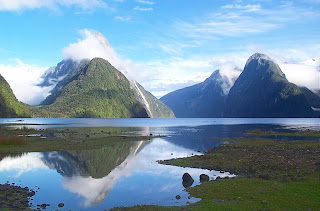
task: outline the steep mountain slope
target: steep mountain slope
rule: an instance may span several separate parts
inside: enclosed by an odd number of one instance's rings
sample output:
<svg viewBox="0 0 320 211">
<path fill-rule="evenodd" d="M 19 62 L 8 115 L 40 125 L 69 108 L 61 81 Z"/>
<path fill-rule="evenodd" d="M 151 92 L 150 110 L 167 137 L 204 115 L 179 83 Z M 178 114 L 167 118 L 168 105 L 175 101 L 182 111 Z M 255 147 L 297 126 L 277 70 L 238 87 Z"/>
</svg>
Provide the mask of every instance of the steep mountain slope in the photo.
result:
<svg viewBox="0 0 320 211">
<path fill-rule="evenodd" d="M 171 108 L 177 117 L 222 117 L 223 115 L 224 104 L 226 99 L 226 96 L 224 92 L 223 86 L 226 82 L 221 75 L 219 70 L 216 70 L 212 75 L 203 82 L 198 84 L 175 91 L 163 96 L 160 100 Z"/>
<path fill-rule="evenodd" d="M 257 53 L 252 55 L 247 62 L 243 71 L 231 89 L 228 96 L 225 112 L 224 111 L 225 117 L 308 117 L 313 115 L 313 112 L 309 103 L 306 98 L 295 84 L 289 83 L 285 76 L 277 64 L 265 55 Z"/>
<path fill-rule="evenodd" d="M 41 86 L 50 86 L 55 84 L 62 80 L 62 79 L 68 75 L 73 73 L 76 69 L 85 64 L 89 60 L 83 60 L 79 62 L 68 59 L 69 60 L 64 60 L 59 63 L 58 64 L 56 67 L 51 67 L 45 72 L 43 76 L 42 75 L 43 81 L 38 85 Z"/>
<path fill-rule="evenodd" d="M 130 85 L 130 83 L 125 76 L 104 59 L 99 58 L 95 58 L 83 65 L 57 84 L 57 85 L 48 97 L 43 101 L 40 110 L 43 110 L 56 113 L 60 117 L 100 117 L 104 118 L 139 117 L 148 117 L 147 113 L 143 106 L 135 97 Z"/>
<path fill-rule="evenodd" d="M 307 99 L 312 107 L 315 108 L 319 108 L 320 110 L 320 96 L 319 96 L 310 90 L 306 87 L 300 87 L 300 89 Z"/>
<path fill-rule="evenodd" d="M 10 86 L 4 78 L 0 75 L 0 117 L 3 118 L 23 117 L 30 117 L 30 115 L 28 111 L 27 106 L 17 100 Z"/>
<path fill-rule="evenodd" d="M 143 104 L 145 108 L 148 113 L 149 117 L 154 118 L 174 118 L 175 116 L 173 112 L 168 106 L 164 104 L 158 99 L 149 92 L 144 89 L 138 82 L 134 81 L 132 81 L 132 87 L 134 91 L 136 98 Z"/>
</svg>

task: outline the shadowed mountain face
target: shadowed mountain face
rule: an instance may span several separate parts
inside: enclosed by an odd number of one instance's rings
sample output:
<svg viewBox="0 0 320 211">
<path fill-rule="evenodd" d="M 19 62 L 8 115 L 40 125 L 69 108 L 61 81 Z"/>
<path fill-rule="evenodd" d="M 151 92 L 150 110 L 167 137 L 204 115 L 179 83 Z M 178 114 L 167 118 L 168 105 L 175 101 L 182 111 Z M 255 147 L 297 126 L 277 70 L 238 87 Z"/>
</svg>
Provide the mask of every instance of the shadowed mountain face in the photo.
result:
<svg viewBox="0 0 320 211">
<path fill-rule="evenodd" d="M 44 105 L 41 109 L 56 113 L 60 117 L 92 117 L 113 118 L 148 117 L 147 113 L 142 104 L 135 98 L 134 93 L 131 88 L 130 83 L 125 76 L 104 59 L 96 58 L 79 68 L 62 80 L 57 85 L 51 93 L 41 104 Z"/>
<path fill-rule="evenodd" d="M 38 85 L 41 86 L 51 86 L 56 84 L 68 75 L 73 73 L 76 69 L 88 62 L 88 60 L 82 60 L 81 62 L 77 62 L 70 59 L 66 60 L 64 60 L 59 63 L 58 64 L 56 67 L 52 67 L 47 70 L 42 77 L 43 79 L 42 83 Z"/>
<path fill-rule="evenodd" d="M 226 81 L 221 75 L 218 69 L 210 77 L 203 82 L 195 85 L 172 92 L 161 98 L 161 100 L 172 109 L 177 117 L 273 117 L 311 117 L 316 115 L 310 105 L 318 105 L 318 98 L 309 90 L 301 90 L 294 84 L 288 81 L 278 65 L 268 57 L 262 54 L 256 53 L 249 58 L 243 71 L 232 87 L 227 95 L 224 89 Z"/>
<path fill-rule="evenodd" d="M 243 71 L 231 89 L 229 93 L 226 105 L 225 114 L 226 117 L 309 117 L 313 115 L 313 112 L 309 103 L 301 91 L 296 85 L 289 82 L 288 81 L 278 65 L 268 57 L 262 54 L 256 53 L 249 58 Z"/>
<path fill-rule="evenodd" d="M 310 104 L 313 108 L 319 108 L 320 110 L 320 96 L 316 94 L 307 88 L 305 87 L 300 87 L 300 89 L 302 92 L 306 97 Z"/>
<path fill-rule="evenodd" d="M 222 87 L 224 82 L 218 69 L 212 75 L 203 82 L 198 84 L 175 91 L 163 96 L 160 100 L 171 108 L 177 117 L 222 117 L 223 115 L 224 104 L 226 99 L 226 96 Z"/>
<path fill-rule="evenodd" d="M 28 111 L 27 106 L 17 100 L 10 86 L 4 78 L 0 75 L 0 117 L 3 118 L 25 117 L 30 117 L 30 115 Z"/>
</svg>

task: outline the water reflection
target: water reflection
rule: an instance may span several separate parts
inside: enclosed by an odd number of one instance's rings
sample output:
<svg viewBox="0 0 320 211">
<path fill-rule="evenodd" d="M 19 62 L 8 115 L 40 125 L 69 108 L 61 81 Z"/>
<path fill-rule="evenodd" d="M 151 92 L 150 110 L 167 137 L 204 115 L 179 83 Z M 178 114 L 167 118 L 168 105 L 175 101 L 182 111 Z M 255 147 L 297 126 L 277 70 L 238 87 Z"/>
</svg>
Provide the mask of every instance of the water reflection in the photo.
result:
<svg viewBox="0 0 320 211">
<path fill-rule="evenodd" d="M 23 174 L 27 172 L 32 171 L 36 169 L 48 169 L 48 167 L 43 161 L 42 163 L 43 154 L 41 153 L 26 153 L 24 154 L 20 154 L 10 155 L 3 158 L 0 162 L 0 172 L 8 171 L 14 173 L 10 176 L 17 178 L 21 176 Z"/>
<path fill-rule="evenodd" d="M 199 184 L 199 175 L 204 173 L 208 175 L 213 179 L 217 176 L 224 176 L 229 174 L 227 173 L 221 174 L 215 171 L 168 166 L 157 164 L 157 160 L 189 156 L 193 154 L 201 154 L 195 150 L 186 148 L 168 141 L 167 139 L 157 138 L 150 141 L 109 143 L 111 144 L 105 148 L 94 150 L 69 151 L 34 153 L 23 154 L 18 157 L 5 157 L 0 162 L 0 182 L 13 181 L 20 181 L 26 186 L 40 186 L 41 188 L 34 198 L 34 204 L 48 203 L 53 205 L 61 202 L 65 203 L 65 209 L 80 210 L 84 209 L 95 210 L 108 209 L 117 206 L 131 206 L 141 204 L 176 205 L 182 205 L 188 202 L 194 202 L 199 199 L 188 199 L 188 194 L 184 190 L 181 177 L 186 171 L 193 177 L 195 181 L 193 185 Z M 176 200 L 175 195 L 180 195 L 182 200 Z M 55 209 L 58 207 L 50 207 L 50 209 Z M 49 196 L 45 195 L 49 192 Z M 50 197 L 54 194 L 54 198 Z"/>
</svg>

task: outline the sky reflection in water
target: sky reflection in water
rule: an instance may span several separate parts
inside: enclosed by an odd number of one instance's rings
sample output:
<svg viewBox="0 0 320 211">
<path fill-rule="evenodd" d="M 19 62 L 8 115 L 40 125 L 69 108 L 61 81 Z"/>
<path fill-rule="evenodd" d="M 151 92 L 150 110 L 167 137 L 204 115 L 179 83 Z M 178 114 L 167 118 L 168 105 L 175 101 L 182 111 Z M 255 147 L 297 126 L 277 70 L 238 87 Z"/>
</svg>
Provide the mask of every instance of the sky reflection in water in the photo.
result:
<svg viewBox="0 0 320 211">
<path fill-rule="evenodd" d="M 216 139 L 243 136 L 245 131 L 259 128 L 263 130 L 279 130 L 311 128 L 319 128 L 319 120 L 309 119 L 300 119 L 296 121 L 292 119 L 283 119 L 281 124 L 280 119 L 249 119 L 245 125 L 242 119 L 221 120 L 217 119 L 194 119 L 193 124 L 191 119 L 163 120 L 142 120 L 138 119 L 134 128 L 134 120 L 115 120 L 116 124 L 120 124 L 121 128 L 108 126 L 108 130 L 120 131 L 121 135 L 138 134 L 144 135 L 152 133 L 156 135 L 160 134 L 168 136 L 163 138 L 155 138 L 150 141 L 111 143 L 107 148 L 94 150 L 25 153 L 11 157 L 7 156 L 0 160 L 0 184 L 8 181 L 37 190 L 32 203 L 35 205 L 45 203 L 51 204 L 50 209 L 58 209 L 57 205 L 62 202 L 66 205 L 63 209 L 80 210 L 101 210 L 119 206 L 130 206 L 142 204 L 171 205 L 182 205 L 198 201 L 200 199 L 188 199 L 188 194 L 182 184 L 182 175 L 187 171 L 195 180 L 193 186 L 199 184 L 199 175 L 205 173 L 213 180 L 218 176 L 230 176 L 229 174 L 206 170 L 160 165 L 155 161 L 179 157 L 183 157 L 200 154 L 220 144 Z M 50 119 L 37 122 L 44 125 L 28 125 L 35 128 L 58 127 L 66 127 L 73 126 L 73 119 L 60 120 L 64 125 L 46 125 L 52 123 L 58 123 L 60 119 Z M 91 119 L 86 125 L 84 120 L 80 120 L 80 125 L 93 127 L 100 124 L 104 126 L 110 124 L 110 120 L 101 120 Z M 3 124 L 17 119 L 0 119 Z M 29 123 L 37 123 L 36 119 L 28 119 Z M 160 122 L 163 127 L 151 127 Z M 181 195 L 181 200 L 175 199 L 175 195 Z M 149 121 L 150 126 L 144 126 Z M 267 121 L 266 125 L 261 123 Z"/>
</svg>

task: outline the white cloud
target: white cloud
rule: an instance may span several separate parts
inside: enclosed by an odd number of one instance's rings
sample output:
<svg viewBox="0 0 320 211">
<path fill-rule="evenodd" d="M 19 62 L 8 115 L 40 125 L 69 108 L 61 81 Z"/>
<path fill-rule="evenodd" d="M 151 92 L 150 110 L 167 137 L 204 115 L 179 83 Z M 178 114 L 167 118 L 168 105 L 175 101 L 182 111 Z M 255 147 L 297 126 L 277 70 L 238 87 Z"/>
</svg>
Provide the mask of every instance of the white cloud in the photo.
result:
<svg viewBox="0 0 320 211">
<path fill-rule="evenodd" d="M 285 74 L 288 80 L 289 81 L 299 86 L 305 86 L 310 89 L 313 90 L 320 89 L 320 70 L 315 67 L 316 66 L 301 63 L 295 64 L 280 63 L 279 65 L 281 69 Z"/>
<path fill-rule="evenodd" d="M 129 16 L 124 16 L 126 17 L 122 16 L 115 16 L 115 19 L 121 21 L 127 22 L 131 20 L 131 17 Z"/>
<path fill-rule="evenodd" d="M 50 169 L 43 163 L 42 159 L 43 157 L 42 153 L 28 153 L 24 154 L 19 157 L 12 157 L 8 156 L 4 158 L 0 161 L 0 172 L 9 171 L 15 171 L 16 174 L 15 177 L 18 177 L 23 174 L 30 171 L 33 171 L 41 169 Z"/>
<path fill-rule="evenodd" d="M 230 63 L 228 63 L 223 65 L 222 65 L 219 69 L 220 74 L 223 79 L 222 88 L 224 92 L 225 95 L 227 95 L 234 84 L 236 80 L 239 76 L 241 74 L 242 70 L 241 70 L 237 67 Z"/>
<path fill-rule="evenodd" d="M 132 10 L 143 11 L 141 12 L 149 11 L 153 11 L 153 8 L 150 7 L 146 8 L 138 6 L 137 6 Z"/>
<path fill-rule="evenodd" d="M 130 79 L 141 80 L 145 77 L 147 77 L 149 73 L 145 69 L 134 64 L 130 60 L 122 59 L 116 52 L 109 44 L 106 38 L 100 33 L 96 31 L 92 31 L 85 29 L 80 31 L 80 33 L 83 37 L 83 39 L 79 39 L 76 43 L 73 43 L 63 49 L 62 53 L 64 59 L 72 59 L 76 61 L 79 61 L 83 59 L 88 59 L 90 60 L 97 57 L 102 58 L 106 60 Z"/>
<path fill-rule="evenodd" d="M 59 8 L 60 7 L 66 7 L 75 6 L 79 7 L 84 10 L 89 10 L 95 8 L 103 7 L 107 7 L 107 5 L 104 1 L 100 0 L 44 0 L 8 0 L 0 0 L 0 11 L 19 11 L 29 9 L 33 9 L 46 8 L 51 10 L 55 10 Z"/>
<path fill-rule="evenodd" d="M 225 5 L 220 8 L 225 9 L 237 9 L 244 10 L 246 12 L 253 12 L 260 11 L 261 7 L 261 5 L 259 4 L 253 4 L 255 5 L 248 4 L 243 6 L 239 4 L 233 4 L 231 5 Z"/>
<path fill-rule="evenodd" d="M 45 97 L 49 95 L 49 91 L 54 87 L 45 87 L 43 88 L 36 85 L 42 81 L 41 77 L 44 72 L 49 67 L 40 67 L 23 63 L 20 59 L 14 59 L 14 64 L 10 65 L 4 65 L 0 64 L 0 73 L 6 80 L 10 85 L 12 89 L 18 100 L 31 105 L 36 105 L 40 103 Z"/>
<path fill-rule="evenodd" d="M 142 0 L 135 0 L 138 2 L 142 4 L 153 5 L 156 3 L 152 1 Z"/>
</svg>

